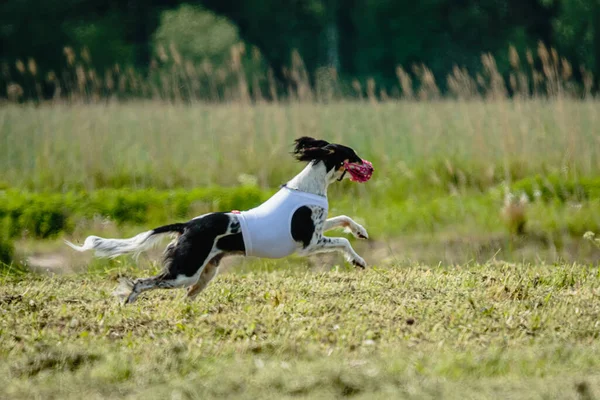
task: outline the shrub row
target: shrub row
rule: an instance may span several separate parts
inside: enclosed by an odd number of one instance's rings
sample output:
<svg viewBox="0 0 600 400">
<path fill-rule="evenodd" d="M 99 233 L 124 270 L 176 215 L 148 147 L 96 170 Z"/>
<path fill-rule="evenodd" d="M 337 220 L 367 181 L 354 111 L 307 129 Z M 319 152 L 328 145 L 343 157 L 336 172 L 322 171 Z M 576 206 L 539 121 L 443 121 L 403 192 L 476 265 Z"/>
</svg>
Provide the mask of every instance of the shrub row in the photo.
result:
<svg viewBox="0 0 600 400">
<path fill-rule="evenodd" d="M 158 191 L 151 189 L 138 190 L 120 189 L 105 189 L 92 192 L 42 193 L 34 193 L 15 190 L 0 191 L 0 222 L 8 237 L 14 237 L 25 233 L 36 238 L 49 238 L 61 232 L 71 232 L 77 220 L 83 218 L 91 219 L 98 216 L 112 220 L 118 225 L 129 224 L 143 224 L 155 222 L 161 223 L 174 219 L 180 220 L 211 211 L 228 211 L 234 209 L 245 209 L 253 207 L 265 200 L 273 193 L 255 187 L 245 186 L 233 188 L 214 187 L 189 190 Z"/>
<path fill-rule="evenodd" d="M 10 265 L 13 259 L 14 251 L 14 245 L 11 240 L 6 237 L 0 232 L 0 270 L 6 265 Z"/>
<path fill-rule="evenodd" d="M 555 175 L 545 176 L 537 176 L 523 179 L 516 182 L 511 186 L 511 191 L 516 194 L 524 193 L 532 200 L 537 199 L 545 201 L 558 201 L 562 202 L 571 201 L 580 201 L 600 198 L 600 178 L 581 178 L 576 180 L 572 179 L 566 179 Z"/>
<path fill-rule="evenodd" d="M 91 192 L 72 191 L 65 193 L 35 193 L 11 189 L 0 191 L 0 234 L 7 238 L 13 238 L 23 234 L 36 238 L 49 238 L 62 232 L 71 233 L 77 222 L 99 217 L 110 220 L 118 225 L 151 225 L 184 220 L 208 212 L 251 208 L 266 200 L 274 191 L 247 185 L 233 188 L 212 187 L 189 190 L 123 189 L 103 189 Z M 525 193 L 532 199 L 562 203 L 568 200 L 587 200 L 600 198 L 600 179 L 567 180 L 555 176 L 539 177 L 517 180 L 511 187 L 511 191 L 516 194 Z M 384 196 L 370 196 L 366 193 L 359 193 L 361 187 L 356 186 L 352 188 L 357 197 L 367 195 L 364 199 L 370 206 L 379 209 L 384 216 L 387 210 L 396 205 L 405 212 L 416 212 L 406 210 L 411 200 L 406 194 L 394 196 L 392 191 Z M 436 215 L 446 219 L 456 214 L 452 211 L 434 212 L 436 205 L 435 198 L 441 198 L 432 194 L 434 198 L 415 200 L 420 204 L 424 201 L 430 207 L 419 223 L 430 221 L 434 224 Z M 485 210 L 494 209 L 494 201 L 501 205 L 501 199 L 479 193 L 477 203 L 486 205 Z M 350 194 L 346 193 L 341 203 L 336 202 L 336 206 L 342 207 Z M 448 195 L 438 193 L 443 199 Z M 486 211 L 483 216 L 489 218 Z"/>
</svg>

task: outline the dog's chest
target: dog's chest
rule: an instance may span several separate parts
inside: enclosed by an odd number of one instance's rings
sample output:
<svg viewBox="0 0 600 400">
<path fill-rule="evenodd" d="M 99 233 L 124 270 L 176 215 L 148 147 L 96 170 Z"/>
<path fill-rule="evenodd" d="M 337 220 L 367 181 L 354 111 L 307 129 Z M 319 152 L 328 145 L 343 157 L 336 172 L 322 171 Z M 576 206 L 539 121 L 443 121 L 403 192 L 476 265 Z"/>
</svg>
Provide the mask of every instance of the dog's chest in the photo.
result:
<svg viewBox="0 0 600 400">
<path fill-rule="evenodd" d="M 266 202 L 255 208 L 238 214 L 246 249 L 246 255 L 264 258 L 281 258 L 292 254 L 298 249 L 298 244 L 292 236 L 291 229 L 292 218 L 296 210 L 305 206 L 314 210 L 313 220 L 317 230 L 317 225 L 322 225 L 327 213 L 328 205 L 326 197 L 296 191 L 284 187 Z"/>
</svg>

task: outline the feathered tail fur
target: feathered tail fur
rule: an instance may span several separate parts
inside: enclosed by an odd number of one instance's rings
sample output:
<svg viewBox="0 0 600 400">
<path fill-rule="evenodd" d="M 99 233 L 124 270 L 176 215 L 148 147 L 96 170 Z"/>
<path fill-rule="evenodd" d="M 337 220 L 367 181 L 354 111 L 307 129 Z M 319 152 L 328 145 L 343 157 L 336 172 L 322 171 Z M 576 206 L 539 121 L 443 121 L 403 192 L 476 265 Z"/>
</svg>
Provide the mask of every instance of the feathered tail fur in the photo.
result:
<svg viewBox="0 0 600 400">
<path fill-rule="evenodd" d="M 124 254 L 132 253 L 136 255 L 153 247 L 166 235 L 177 233 L 182 234 L 188 224 L 181 223 L 159 227 L 149 231 L 143 232 L 131 238 L 125 239 L 102 238 L 97 236 L 88 236 L 85 240 L 83 246 L 78 246 L 66 240 L 65 243 L 75 250 L 80 252 L 84 252 L 90 250 L 94 250 L 97 257 L 101 257 L 114 258 Z"/>
</svg>

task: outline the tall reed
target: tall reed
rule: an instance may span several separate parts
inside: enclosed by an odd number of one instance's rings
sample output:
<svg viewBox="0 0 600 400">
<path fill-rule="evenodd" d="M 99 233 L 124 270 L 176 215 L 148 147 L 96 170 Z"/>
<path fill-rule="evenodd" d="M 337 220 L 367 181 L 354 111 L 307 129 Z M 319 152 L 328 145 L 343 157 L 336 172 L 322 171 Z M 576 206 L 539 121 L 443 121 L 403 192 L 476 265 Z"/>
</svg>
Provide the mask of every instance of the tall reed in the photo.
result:
<svg viewBox="0 0 600 400">
<path fill-rule="evenodd" d="M 363 82 L 340 77 L 334 68 L 320 68 L 311 77 L 298 51 L 292 53 L 290 65 L 282 69 L 283 81 L 275 79 L 274 71 L 269 69 L 257 48 L 248 49 L 242 44 L 233 46 L 225 63 L 216 67 L 207 61 L 195 63 L 183 58 L 174 45 L 158 48 L 146 71 L 142 72 L 130 67 L 117 64 L 100 72 L 93 66 L 92 57 L 86 47 L 78 51 L 70 47 L 63 48 L 67 68 L 61 71 L 40 71 L 34 59 L 15 60 L 14 65 L 3 63 L 2 70 L 0 96 L 11 102 L 20 102 L 28 100 L 79 103 L 100 103 L 117 100 L 124 101 L 139 99 L 178 103 L 209 102 L 251 102 L 274 101 L 329 102 L 335 100 L 365 98 L 371 101 L 406 100 L 432 100 L 444 97 L 463 100 L 516 98 L 521 100 L 544 97 L 549 98 L 586 98 L 591 96 L 593 85 L 593 75 L 583 67 L 579 68 L 580 80 L 575 80 L 573 66 L 554 49 L 548 49 L 541 42 L 535 52 L 529 50 L 520 55 L 513 46 L 508 49 L 511 70 L 503 75 L 499 72 L 495 58 L 490 54 L 482 54 L 480 71 L 469 71 L 457 64 L 445 78 L 447 91 L 442 93 L 437 83 L 445 77 L 435 77 L 427 66 L 421 64 L 397 67 L 398 86 L 389 90 L 382 89 L 375 80 L 370 78 Z M 526 63 L 521 62 L 524 54 Z"/>
</svg>

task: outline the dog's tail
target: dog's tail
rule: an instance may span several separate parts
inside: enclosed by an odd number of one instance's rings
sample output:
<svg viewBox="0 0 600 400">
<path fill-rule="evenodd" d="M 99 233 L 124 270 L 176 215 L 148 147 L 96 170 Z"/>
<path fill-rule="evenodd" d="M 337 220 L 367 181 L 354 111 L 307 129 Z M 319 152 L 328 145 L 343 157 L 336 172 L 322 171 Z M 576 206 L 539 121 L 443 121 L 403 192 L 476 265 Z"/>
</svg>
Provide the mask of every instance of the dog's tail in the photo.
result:
<svg viewBox="0 0 600 400">
<path fill-rule="evenodd" d="M 150 249 L 156 245 L 165 235 L 176 233 L 182 234 L 188 223 L 177 223 L 156 228 L 147 232 L 143 232 L 131 238 L 125 239 L 109 239 L 96 236 L 88 236 L 85 240 L 83 246 L 78 246 L 66 240 L 65 243 L 76 251 L 83 252 L 90 250 L 94 250 L 96 256 L 103 257 L 114 258 L 124 254 L 130 253 L 137 254 Z"/>
</svg>

